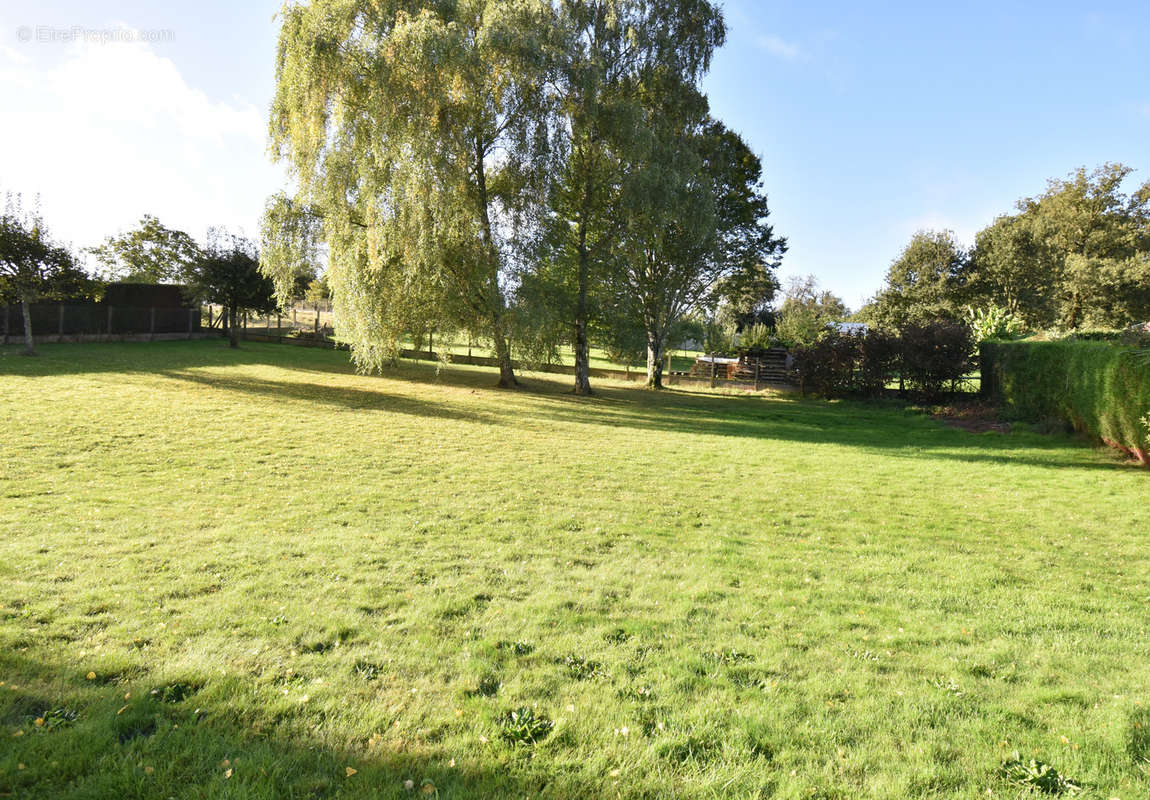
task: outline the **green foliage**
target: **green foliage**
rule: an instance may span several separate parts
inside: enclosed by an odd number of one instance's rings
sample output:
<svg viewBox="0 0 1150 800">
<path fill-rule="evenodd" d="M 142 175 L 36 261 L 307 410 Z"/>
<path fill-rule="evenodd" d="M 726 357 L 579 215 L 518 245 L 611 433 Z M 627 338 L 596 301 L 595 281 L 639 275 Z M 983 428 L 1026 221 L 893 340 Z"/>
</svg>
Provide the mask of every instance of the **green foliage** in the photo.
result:
<svg viewBox="0 0 1150 800">
<path fill-rule="evenodd" d="M 999 773 L 1008 783 L 1028 789 L 1033 789 L 1049 794 L 1059 794 L 1076 795 L 1082 791 L 1082 786 L 1059 772 L 1051 765 L 1032 758 L 1024 761 L 1016 752 L 1014 757 L 1003 762 Z"/>
<path fill-rule="evenodd" d="M 873 396 L 881 394 L 892 379 L 902 377 L 905 388 L 928 399 L 935 399 L 957 389 L 973 367 L 971 334 L 968 326 L 941 322 L 919 324 L 908 324 L 897 335 L 873 328 L 863 335 L 826 332 L 812 344 L 795 348 L 794 367 L 803 389 L 827 397 L 838 397 L 854 394 Z"/>
<path fill-rule="evenodd" d="M 228 314 L 228 325 L 232 348 L 238 346 L 237 331 L 238 315 L 245 312 L 270 313 L 276 309 L 275 288 L 273 282 L 261 272 L 258 254 L 254 245 L 250 240 L 218 230 L 212 233 L 189 277 L 191 290 L 204 301 L 222 305 Z"/>
<path fill-rule="evenodd" d="M 861 354 L 860 337 L 827 332 L 812 343 L 795 348 L 793 367 L 798 374 L 803 392 L 810 392 L 826 397 L 837 397 L 852 393 L 856 389 L 855 374 Z"/>
<path fill-rule="evenodd" d="M 1072 330 L 1084 327 L 1121 327 L 1150 318 L 1150 181 L 1129 195 L 1122 192 L 1122 185 L 1133 170 L 1121 164 L 1105 164 L 1090 173 L 1081 167 L 1064 180 L 1051 180 L 1044 194 L 1019 201 L 1018 214 L 1003 216 L 978 234 L 970 262 L 964 273 L 965 293 L 978 302 L 1000 304 L 1018 315 L 1033 329 L 1055 325 Z"/>
<path fill-rule="evenodd" d="M 922 323 L 940 320 L 954 321 L 961 317 L 961 281 L 968 257 L 951 232 L 947 231 L 918 231 L 888 270 L 885 287 L 874 300 L 873 316 L 878 324 L 892 328 L 900 328 L 911 323 Z"/>
<path fill-rule="evenodd" d="M 144 214 L 137 228 L 116 236 L 109 236 L 102 245 L 87 250 L 102 267 L 104 279 L 108 281 L 136 283 L 167 283 L 188 284 L 191 279 L 191 273 L 201 256 L 200 248 L 192 237 L 183 231 L 167 228 L 155 216 Z"/>
<path fill-rule="evenodd" d="M 829 291 L 820 290 L 817 279 L 812 275 L 801 278 L 792 278 L 787 288 L 785 300 L 775 316 L 776 336 L 781 343 L 790 346 L 812 346 L 826 333 L 831 323 L 842 321 L 847 315 L 847 308 L 841 299 Z"/>
<path fill-rule="evenodd" d="M 739 335 L 738 343 L 740 348 L 752 351 L 765 350 L 773 346 L 775 340 L 774 333 L 766 324 L 756 323 Z"/>
<path fill-rule="evenodd" d="M 271 122 L 272 152 L 287 165 L 299 188 L 293 197 L 270 203 L 263 235 L 271 272 L 282 286 L 302 254 L 312 253 L 319 238 L 330 252 L 328 275 L 341 339 L 349 343 L 358 366 L 373 370 L 394 358 L 399 342 L 407 333 L 455 327 L 481 332 L 494 343 L 503 386 L 515 383 L 507 343 L 511 331 L 506 280 L 510 266 L 525 259 L 523 228 L 538 217 L 550 143 L 544 92 L 552 6 L 539 0 L 384 4 L 364 0 L 284 5 Z"/>
<path fill-rule="evenodd" d="M 900 371 L 909 387 L 928 398 L 936 399 L 951 391 L 957 390 L 965 378 L 975 367 L 975 345 L 970 327 L 964 324 L 937 321 L 926 323 L 912 323 L 905 326 L 899 333 L 901 344 Z"/>
<path fill-rule="evenodd" d="M 1025 333 L 1025 328 L 1021 319 L 1006 308 L 994 304 L 976 309 L 968 306 L 966 313 L 966 318 L 974 337 L 974 342 L 979 343 L 989 340 L 998 340 L 1018 338 Z"/>
<path fill-rule="evenodd" d="M 1044 342 L 987 342 L 982 345 L 982 370 L 984 390 L 990 397 L 1002 402 L 1021 418 L 1037 422 L 1052 419 L 1064 421 L 1083 433 L 1144 455 L 1150 448 L 1150 439 L 1143 424 L 1143 417 L 1150 406 L 1150 366 L 1138 358 L 1137 351 L 1128 347 L 1100 342 L 1067 340 Z"/>
<path fill-rule="evenodd" d="M 503 739 L 515 745 L 532 745 L 545 738 L 551 733 L 554 727 L 554 723 L 544 715 L 537 712 L 529 706 L 524 706 L 504 713 L 499 719 L 500 732 Z"/>
<path fill-rule="evenodd" d="M 704 323 L 703 332 L 703 343 L 704 351 L 709 354 L 724 355 L 733 354 L 736 350 L 737 328 L 733 321 L 722 322 L 712 319 Z"/>
<path fill-rule="evenodd" d="M 42 298 L 55 299 L 70 299 L 90 293 L 90 284 L 70 251 L 52 240 L 41 217 L 36 210 L 25 211 L 20 195 L 8 195 L 4 211 L 0 216 L 0 299 L 9 302 L 25 301 L 30 303 Z"/>
<path fill-rule="evenodd" d="M 575 653 L 570 653 L 558 660 L 564 667 L 569 677 L 581 681 L 590 679 L 602 673 L 603 666 L 600 662 L 587 659 Z"/>
</svg>

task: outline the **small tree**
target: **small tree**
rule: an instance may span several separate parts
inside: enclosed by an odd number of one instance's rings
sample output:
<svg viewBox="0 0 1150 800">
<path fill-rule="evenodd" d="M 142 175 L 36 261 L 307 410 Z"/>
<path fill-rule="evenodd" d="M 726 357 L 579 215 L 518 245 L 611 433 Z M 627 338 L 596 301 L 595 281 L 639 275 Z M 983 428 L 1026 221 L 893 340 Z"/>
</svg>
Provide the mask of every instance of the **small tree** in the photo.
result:
<svg viewBox="0 0 1150 800">
<path fill-rule="evenodd" d="M 42 220 L 36 212 L 24 212 L 19 195 L 9 196 L 4 212 L 0 217 L 0 294 L 17 298 L 22 308 L 25 338 L 24 355 L 37 356 L 34 344 L 30 306 L 56 283 L 80 272 L 71 253 L 65 248 L 54 243 L 49 239 Z"/>
<path fill-rule="evenodd" d="M 224 307 L 230 348 L 238 348 L 237 320 L 241 312 L 271 313 L 276 307 L 273 282 L 259 270 L 259 257 L 254 243 L 245 238 L 216 231 L 209 236 L 209 242 L 191 275 L 193 288 L 206 301 L 220 304 Z"/>
<path fill-rule="evenodd" d="M 87 250 L 102 265 L 104 277 L 109 280 L 142 283 L 187 283 L 201 255 L 199 247 L 192 237 L 183 231 L 167 228 L 154 216 L 144 214 L 137 228 L 113 237 L 108 237 L 103 244 Z"/>
<path fill-rule="evenodd" d="M 819 291 L 818 281 L 812 274 L 805 277 L 792 277 L 789 282 L 784 302 L 776 315 L 776 334 L 781 342 L 792 346 L 812 345 L 827 329 L 831 323 L 842 321 L 849 313 L 841 299 L 828 290 Z"/>
<path fill-rule="evenodd" d="M 320 329 L 320 312 L 323 304 L 330 299 L 330 292 L 327 281 L 325 276 L 321 276 L 312 280 L 308 283 L 306 291 L 303 298 L 304 302 L 313 307 L 315 311 L 315 333 L 318 334 Z"/>
</svg>

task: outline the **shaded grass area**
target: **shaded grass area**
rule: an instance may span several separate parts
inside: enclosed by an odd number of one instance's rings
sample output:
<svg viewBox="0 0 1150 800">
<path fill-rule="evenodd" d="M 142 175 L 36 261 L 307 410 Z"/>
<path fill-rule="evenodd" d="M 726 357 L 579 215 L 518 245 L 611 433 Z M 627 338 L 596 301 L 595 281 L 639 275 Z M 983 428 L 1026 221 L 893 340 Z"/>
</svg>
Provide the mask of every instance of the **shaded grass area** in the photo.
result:
<svg viewBox="0 0 1150 800">
<path fill-rule="evenodd" d="M 213 341 L 44 347 L 40 360 L 0 351 L 0 791 L 18 797 L 945 797 L 1028 796 L 998 773 L 1015 752 L 1053 765 L 1092 796 L 1134 798 L 1150 793 L 1147 475 L 1070 438 L 966 433 L 896 407 L 697 392 L 654 393 L 602 383 L 597 398 L 572 398 L 563 379 L 532 375 L 524 392 L 496 392 L 491 371 L 406 364 L 377 378 L 355 375 L 343 353 L 252 343 L 237 352 Z"/>
</svg>

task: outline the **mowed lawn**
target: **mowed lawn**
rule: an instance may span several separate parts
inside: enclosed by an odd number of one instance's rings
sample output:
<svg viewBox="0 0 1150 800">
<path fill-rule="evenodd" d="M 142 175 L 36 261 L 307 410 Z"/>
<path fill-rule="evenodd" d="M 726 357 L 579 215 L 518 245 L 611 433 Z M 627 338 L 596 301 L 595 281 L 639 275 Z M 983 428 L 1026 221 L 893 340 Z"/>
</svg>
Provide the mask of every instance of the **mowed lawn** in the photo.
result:
<svg viewBox="0 0 1150 800">
<path fill-rule="evenodd" d="M 1031 796 L 998 774 L 1013 753 L 1047 762 L 1093 797 L 1147 798 L 1150 783 L 1150 474 L 1067 436 L 971 434 L 896 407 L 600 386 L 593 400 L 567 395 L 567 379 L 528 376 L 523 391 L 496 391 L 492 371 L 405 364 L 380 376 L 357 376 L 342 353 L 252 343 L 237 351 L 212 342 L 44 346 L 38 360 L 0 349 L 0 795 L 24 798 L 798 798 Z"/>
</svg>

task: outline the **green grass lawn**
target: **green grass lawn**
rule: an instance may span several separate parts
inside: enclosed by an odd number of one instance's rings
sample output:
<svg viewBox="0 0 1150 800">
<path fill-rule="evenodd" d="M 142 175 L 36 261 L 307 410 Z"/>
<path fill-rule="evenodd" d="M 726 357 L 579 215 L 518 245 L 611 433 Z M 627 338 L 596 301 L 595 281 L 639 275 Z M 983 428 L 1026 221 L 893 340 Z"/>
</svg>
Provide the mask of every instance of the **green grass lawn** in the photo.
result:
<svg viewBox="0 0 1150 800">
<path fill-rule="evenodd" d="M 967 433 L 895 407 L 702 392 L 656 392 L 602 383 L 592 400 L 567 395 L 568 377 L 529 377 L 523 391 L 495 391 L 493 371 L 407 363 L 379 378 L 355 375 L 344 353 L 251 343 L 238 351 L 210 342 L 44 346 L 39 360 L 0 351 L 0 795 L 24 798 L 801 798 L 1030 796 L 997 773 L 1014 752 L 1049 763 L 1095 798 L 1146 798 L 1150 792 L 1150 521 L 1147 474 L 1069 437 Z"/>
</svg>

